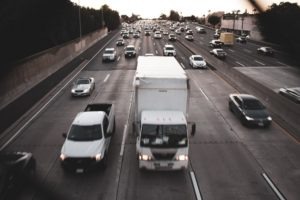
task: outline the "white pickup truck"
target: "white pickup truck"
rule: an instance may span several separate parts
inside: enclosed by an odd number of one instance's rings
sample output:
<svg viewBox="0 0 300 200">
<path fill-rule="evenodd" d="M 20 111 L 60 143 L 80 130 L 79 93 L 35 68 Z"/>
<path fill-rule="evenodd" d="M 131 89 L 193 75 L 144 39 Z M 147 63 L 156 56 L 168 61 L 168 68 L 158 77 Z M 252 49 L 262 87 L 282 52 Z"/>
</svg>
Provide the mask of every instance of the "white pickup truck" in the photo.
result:
<svg viewBox="0 0 300 200">
<path fill-rule="evenodd" d="M 63 135 L 66 139 L 62 147 L 61 152 L 60 158 L 62 166 L 67 169 L 72 170 L 76 172 L 83 172 L 101 164 L 106 165 L 108 149 L 109 147 L 112 135 L 115 129 L 115 123 L 114 104 L 99 104 L 88 104 L 84 111 L 77 114 L 77 115 L 73 121 L 67 134 L 65 132 Z"/>
</svg>

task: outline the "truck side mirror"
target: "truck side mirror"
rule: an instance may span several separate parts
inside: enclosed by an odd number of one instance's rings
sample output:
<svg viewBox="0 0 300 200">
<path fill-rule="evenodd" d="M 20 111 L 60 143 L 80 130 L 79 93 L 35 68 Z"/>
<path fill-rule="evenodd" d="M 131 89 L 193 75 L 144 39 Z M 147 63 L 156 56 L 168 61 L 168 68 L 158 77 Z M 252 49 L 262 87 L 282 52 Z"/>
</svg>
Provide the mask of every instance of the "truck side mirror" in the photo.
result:
<svg viewBox="0 0 300 200">
<path fill-rule="evenodd" d="M 195 135 L 196 129 L 196 124 L 194 123 L 192 123 L 191 134 L 193 137 Z"/>
<path fill-rule="evenodd" d="M 65 139 L 67 137 L 67 133 L 62 133 L 62 135 Z"/>
</svg>

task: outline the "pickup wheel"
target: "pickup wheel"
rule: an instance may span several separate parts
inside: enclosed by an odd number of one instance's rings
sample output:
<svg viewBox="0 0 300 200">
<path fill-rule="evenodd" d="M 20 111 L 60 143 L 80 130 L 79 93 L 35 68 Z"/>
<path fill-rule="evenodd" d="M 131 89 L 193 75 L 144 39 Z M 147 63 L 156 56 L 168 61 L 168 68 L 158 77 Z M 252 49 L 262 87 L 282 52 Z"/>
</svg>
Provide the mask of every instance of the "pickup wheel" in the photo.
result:
<svg viewBox="0 0 300 200">
<path fill-rule="evenodd" d="M 104 169 L 106 169 L 107 165 L 107 153 L 105 153 L 103 159 L 102 160 L 101 167 Z"/>
<path fill-rule="evenodd" d="M 116 125 L 115 121 L 115 117 L 114 116 L 113 128 L 112 133 L 115 133 Z"/>
</svg>

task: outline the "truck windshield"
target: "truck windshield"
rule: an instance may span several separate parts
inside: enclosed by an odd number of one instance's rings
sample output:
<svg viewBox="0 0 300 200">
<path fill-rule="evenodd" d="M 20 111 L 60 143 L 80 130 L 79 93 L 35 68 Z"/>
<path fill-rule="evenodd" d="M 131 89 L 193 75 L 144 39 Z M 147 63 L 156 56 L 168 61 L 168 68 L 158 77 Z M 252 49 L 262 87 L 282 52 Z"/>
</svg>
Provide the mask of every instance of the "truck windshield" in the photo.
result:
<svg viewBox="0 0 300 200">
<path fill-rule="evenodd" d="M 186 125 L 154 125 L 144 124 L 142 128 L 141 137 L 141 146 L 148 147 L 160 147 L 164 148 L 177 147 L 186 147 L 187 145 L 187 134 Z"/>
<path fill-rule="evenodd" d="M 68 135 L 68 139 L 70 140 L 77 141 L 89 141 L 98 140 L 102 138 L 102 132 L 101 125 L 82 126 L 77 125 L 72 125 L 72 126 Z"/>
</svg>

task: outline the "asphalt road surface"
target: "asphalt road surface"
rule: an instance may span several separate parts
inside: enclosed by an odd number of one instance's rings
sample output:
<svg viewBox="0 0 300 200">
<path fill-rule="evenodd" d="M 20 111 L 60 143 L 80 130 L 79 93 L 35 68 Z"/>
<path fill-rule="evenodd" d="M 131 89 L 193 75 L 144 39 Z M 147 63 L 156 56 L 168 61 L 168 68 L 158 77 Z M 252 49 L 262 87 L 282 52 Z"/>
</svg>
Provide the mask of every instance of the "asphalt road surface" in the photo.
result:
<svg viewBox="0 0 300 200">
<path fill-rule="evenodd" d="M 208 30 L 207 34 L 195 34 L 195 42 L 190 42 L 185 40 L 183 35 L 177 36 L 181 42 L 172 42 L 177 50 L 176 58 L 185 70 L 191 81 L 191 93 L 189 113 L 189 120 L 196 123 L 196 133 L 194 137 L 190 136 L 190 146 L 189 167 L 186 171 L 165 172 L 147 171 L 139 170 L 135 147 L 135 135 L 132 129 L 134 103 L 132 98 L 134 94 L 132 85 L 137 63 L 137 58 L 124 58 L 124 47 L 116 47 L 115 43 L 120 34 L 113 37 L 90 59 L 83 60 L 76 70 L 62 81 L 26 115 L 24 119 L 10 130 L 9 137 L 4 144 L 8 151 L 28 151 L 33 153 L 37 161 L 36 185 L 23 188 L 13 199 L 57 199 L 90 200 L 190 200 L 198 199 L 211 200 L 257 200 L 268 200 L 281 199 L 296 200 L 300 198 L 300 145 L 289 134 L 274 121 L 270 128 L 245 128 L 240 122 L 228 109 L 228 95 L 238 91 L 214 72 L 213 68 L 205 70 L 193 69 L 189 66 L 188 58 L 192 53 L 181 44 L 184 44 L 200 50 L 205 58 L 216 59 L 207 52 L 211 49 L 207 44 L 212 38 L 213 31 Z M 59 160 L 60 151 L 64 140 L 62 133 L 67 132 L 70 125 L 77 113 L 83 110 L 89 102 L 113 102 L 116 106 L 116 131 L 113 137 L 109 152 L 107 168 L 88 173 L 67 173 L 61 168 Z M 230 65 L 243 67 L 252 66 L 278 66 L 291 65 L 279 56 L 272 58 L 256 54 L 257 44 L 249 42 L 245 44 L 238 44 L 224 49 L 229 55 L 224 62 Z M 155 39 L 151 36 L 144 36 L 142 31 L 141 38 L 135 39 L 131 37 L 125 43 L 135 45 L 139 56 L 150 52 L 156 55 L 163 55 L 163 45 L 168 43 L 166 35 L 161 39 Z M 96 88 L 90 97 L 72 98 L 70 92 L 74 80 L 78 77 L 86 77 L 91 75 L 96 81 Z M 102 54 L 105 47 L 113 47 L 117 49 L 118 58 L 115 62 L 107 63 L 102 63 Z"/>
</svg>

